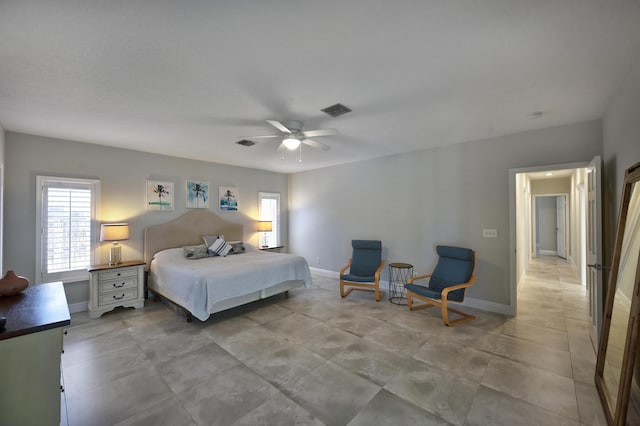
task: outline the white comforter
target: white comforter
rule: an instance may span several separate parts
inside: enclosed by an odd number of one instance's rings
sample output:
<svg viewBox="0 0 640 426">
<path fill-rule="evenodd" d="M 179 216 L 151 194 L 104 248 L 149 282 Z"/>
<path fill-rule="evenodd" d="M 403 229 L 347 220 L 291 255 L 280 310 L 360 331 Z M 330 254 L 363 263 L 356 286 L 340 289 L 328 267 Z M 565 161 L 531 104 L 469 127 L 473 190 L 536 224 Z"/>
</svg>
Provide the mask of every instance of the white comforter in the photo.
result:
<svg viewBox="0 0 640 426">
<path fill-rule="evenodd" d="M 216 304 L 231 298 L 245 296 L 286 281 L 295 280 L 303 281 L 306 287 L 311 287 L 311 277 L 308 264 L 302 256 L 258 251 L 256 250 L 224 257 L 217 256 L 193 260 L 184 257 L 182 248 L 172 248 L 157 253 L 151 263 L 149 277 L 149 288 L 157 291 L 188 310 L 201 321 L 208 319 L 210 313 L 218 311 Z"/>
</svg>

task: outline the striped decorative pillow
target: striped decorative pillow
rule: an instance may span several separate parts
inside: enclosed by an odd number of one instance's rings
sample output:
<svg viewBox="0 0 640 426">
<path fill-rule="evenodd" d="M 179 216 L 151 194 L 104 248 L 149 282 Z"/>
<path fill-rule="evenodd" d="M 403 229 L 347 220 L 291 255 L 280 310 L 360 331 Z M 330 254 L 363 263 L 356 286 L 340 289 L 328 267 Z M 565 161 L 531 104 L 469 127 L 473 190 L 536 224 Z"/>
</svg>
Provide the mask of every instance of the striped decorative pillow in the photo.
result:
<svg viewBox="0 0 640 426">
<path fill-rule="evenodd" d="M 207 248 L 216 255 L 226 257 L 232 248 L 232 246 L 226 242 L 223 238 L 218 238 Z"/>
</svg>

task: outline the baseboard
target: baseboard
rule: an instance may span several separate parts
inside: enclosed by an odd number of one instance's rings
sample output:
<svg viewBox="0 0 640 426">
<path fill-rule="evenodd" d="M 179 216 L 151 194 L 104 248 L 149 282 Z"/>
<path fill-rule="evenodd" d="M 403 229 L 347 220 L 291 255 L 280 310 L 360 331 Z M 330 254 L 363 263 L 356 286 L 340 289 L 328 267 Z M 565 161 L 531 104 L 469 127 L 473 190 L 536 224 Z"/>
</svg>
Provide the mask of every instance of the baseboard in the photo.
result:
<svg viewBox="0 0 640 426">
<path fill-rule="evenodd" d="M 317 273 L 317 274 L 328 278 L 332 278 L 339 279 L 339 272 L 322 269 L 313 267 L 309 267 L 311 271 Z"/>
<path fill-rule="evenodd" d="M 482 310 L 483 311 L 492 312 L 508 316 L 514 316 L 511 312 L 511 306 L 507 305 L 466 297 L 464 301 L 461 305 L 476 309 Z"/>
<path fill-rule="evenodd" d="M 557 251 L 553 250 L 539 250 L 539 254 L 542 255 L 550 255 L 557 256 Z"/>
<path fill-rule="evenodd" d="M 466 297 L 464 302 L 460 305 L 480 310 L 502 314 L 503 315 L 512 316 L 511 307 L 507 305 Z M 311 270 L 321 276 L 338 280 L 339 276 L 339 272 L 310 267 Z M 389 290 L 389 281 L 380 280 L 380 288 L 385 291 Z"/>
<path fill-rule="evenodd" d="M 88 301 L 83 301 L 85 302 L 81 302 L 70 304 L 68 305 L 69 311 L 71 314 L 80 312 L 84 312 L 88 310 Z"/>
</svg>

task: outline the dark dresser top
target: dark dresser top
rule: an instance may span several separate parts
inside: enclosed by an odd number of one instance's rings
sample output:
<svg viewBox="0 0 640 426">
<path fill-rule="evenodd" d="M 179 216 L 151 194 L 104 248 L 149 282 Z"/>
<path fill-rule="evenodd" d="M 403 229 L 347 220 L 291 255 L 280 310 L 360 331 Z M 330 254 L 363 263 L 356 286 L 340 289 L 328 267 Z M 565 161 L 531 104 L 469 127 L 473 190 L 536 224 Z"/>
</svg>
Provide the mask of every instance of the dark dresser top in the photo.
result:
<svg viewBox="0 0 640 426">
<path fill-rule="evenodd" d="M 8 297 L 0 297 L 0 316 L 6 317 L 6 326 L 0 333 L 0 340 L 65 326 L 70 324 L 70 315 L 62 282 L 47 283 L 31 285 L 20 294 Z"/>
</svg>

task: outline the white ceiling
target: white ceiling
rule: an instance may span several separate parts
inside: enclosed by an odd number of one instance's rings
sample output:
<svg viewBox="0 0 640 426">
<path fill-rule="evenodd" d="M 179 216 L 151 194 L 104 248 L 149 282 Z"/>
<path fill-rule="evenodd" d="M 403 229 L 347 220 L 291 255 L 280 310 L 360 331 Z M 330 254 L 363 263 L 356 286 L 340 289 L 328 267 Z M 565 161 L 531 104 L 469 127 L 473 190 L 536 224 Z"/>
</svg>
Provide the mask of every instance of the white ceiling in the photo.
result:
<svg viewBox="0 0 640 426">
<path fill-rule="evenodd" d="M 640 0 L 399 0 L 247 1 L 1 0 L 0 5 L 0 123 L 9 130 L 288 173 L 546 127 L 601 118 L 609 102 L 640 53 Z M 277 133 L 264 119 L 303 120 L 306 128 L 338 128 L 342 135 L 318 138 L 332 147 L 328 152 L 304 148 L 302 164 L 291 153 L 281 161 L 276 139 L 265 139 L 249 149 L 235 144 L 241 137 Z M 319 110 L 340 101 L 354 111 L 337 119 L 327 116 Z M 543 112 L 541 119 L 528 118 L 535 111 Z"/>
</svg>

